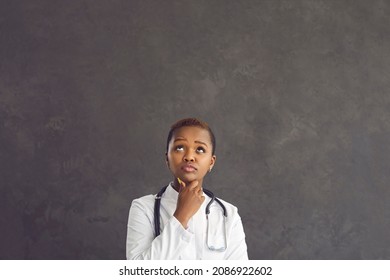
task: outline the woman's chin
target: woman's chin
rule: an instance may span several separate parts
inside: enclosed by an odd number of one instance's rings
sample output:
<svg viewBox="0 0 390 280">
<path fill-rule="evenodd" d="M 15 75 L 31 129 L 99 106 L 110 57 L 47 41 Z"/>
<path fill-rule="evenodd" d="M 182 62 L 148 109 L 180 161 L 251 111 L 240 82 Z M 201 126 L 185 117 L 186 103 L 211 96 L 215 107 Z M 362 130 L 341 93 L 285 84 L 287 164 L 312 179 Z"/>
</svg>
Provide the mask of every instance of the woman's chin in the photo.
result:
<svg viewBox="0 0 390 280">
<path fill-rule="evenodd" d="M 185 174 L 178 177 L 187 184 L 195 180 L 199 180 L 198 176 L 197 176 L 194 174 Z"/>
</svg>

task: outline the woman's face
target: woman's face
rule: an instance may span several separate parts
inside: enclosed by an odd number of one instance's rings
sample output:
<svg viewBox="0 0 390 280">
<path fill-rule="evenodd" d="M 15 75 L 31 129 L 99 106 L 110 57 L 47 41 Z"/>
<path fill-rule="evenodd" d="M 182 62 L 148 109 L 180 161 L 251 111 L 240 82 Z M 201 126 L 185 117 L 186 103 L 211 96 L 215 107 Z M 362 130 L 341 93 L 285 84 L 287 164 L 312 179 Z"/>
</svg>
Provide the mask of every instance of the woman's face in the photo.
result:
<svg viewBox="0 0 390 280">
<path fill-rule="evenodd" d="M 198 180 L 201 185 L 204 177 L 212 166 L 215 164 L 216 157 L 212 155 L 212 145 L 209 133 L 207 130 L 199 127 L 185 126 L 187 127 L 182 127 L 176 130 L 173 135 L 168 147 L 167 158 L 167 163 L 171 171 L 176 178 L 178 177 L 187 184 L 194 180 Z"/>
</svg>

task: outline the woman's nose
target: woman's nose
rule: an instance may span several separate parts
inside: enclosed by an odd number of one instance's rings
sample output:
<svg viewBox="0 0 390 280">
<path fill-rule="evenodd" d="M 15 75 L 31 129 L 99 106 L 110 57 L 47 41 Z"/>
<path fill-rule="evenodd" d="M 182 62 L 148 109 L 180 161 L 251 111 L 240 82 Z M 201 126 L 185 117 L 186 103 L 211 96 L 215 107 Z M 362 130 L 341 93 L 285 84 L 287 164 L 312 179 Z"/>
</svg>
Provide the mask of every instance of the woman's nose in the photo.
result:
<svg viewBox="0 0 390 280">
<path fill-rule="evenodd" d="M 187 152 L 184 157 L 184 161 L 189 162 L 191 161 L 192 163 L 195 159 L 193 153 L 189 152 Z"/>
</svg>

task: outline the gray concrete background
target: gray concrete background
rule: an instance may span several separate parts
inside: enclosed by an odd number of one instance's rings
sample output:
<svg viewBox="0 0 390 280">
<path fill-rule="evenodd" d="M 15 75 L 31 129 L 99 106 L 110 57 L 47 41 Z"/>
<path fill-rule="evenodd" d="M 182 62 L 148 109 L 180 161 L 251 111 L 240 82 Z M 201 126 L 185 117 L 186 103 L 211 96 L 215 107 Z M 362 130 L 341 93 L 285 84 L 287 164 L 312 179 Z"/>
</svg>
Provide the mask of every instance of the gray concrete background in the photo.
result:
<svg viewBox="0 0 390 280">
<path fill-rule="evenodd" d="M 217 164 L 205 182 L 217 195 L 237 205 L 245 227 L 250 259 L 390 259 L 390 147 L 390 5 L 388 1 L 154 1 L 114 0 L 59 1 L 55 0 L 26 1 L 0 0 L 0 7 L 0 259 L 124 259 L 126 228 L 129 205 L 134 198 L 157 191 L 172 179 L 164 163 L 165 143 L 170 124 L 180 118 L 193 116 L 208 121 L 217 136 Z"/>
</svg>

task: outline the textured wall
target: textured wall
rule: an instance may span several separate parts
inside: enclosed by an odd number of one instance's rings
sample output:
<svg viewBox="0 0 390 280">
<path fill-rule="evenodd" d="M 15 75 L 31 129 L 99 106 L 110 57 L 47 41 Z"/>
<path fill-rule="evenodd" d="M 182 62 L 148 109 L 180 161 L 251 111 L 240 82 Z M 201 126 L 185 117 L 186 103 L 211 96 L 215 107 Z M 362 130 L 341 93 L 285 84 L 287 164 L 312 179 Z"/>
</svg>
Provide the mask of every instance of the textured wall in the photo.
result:
<svg viewBox="0 0 390 280">
<path fill-rule="evenodd" d="M 165 143 L 169 126 L 180 117 L 195 116 L 209 122 L 217 137 L 217 164 L 205 182 L 217 195 L 237 205 L 245 227 L 250 259 L 390 259 L 390 93 L 390 3 L 385 1 L 288 1 L 186 1 L 104 0 L 60 1 L 56 0 L 24 1 L 1 0 L 0 8 L 0 259 L 125 259 L 126 225 L 130 203 L 134 198 L 157 191 L 172 179 L 164 163 Z"/>
</svg>

